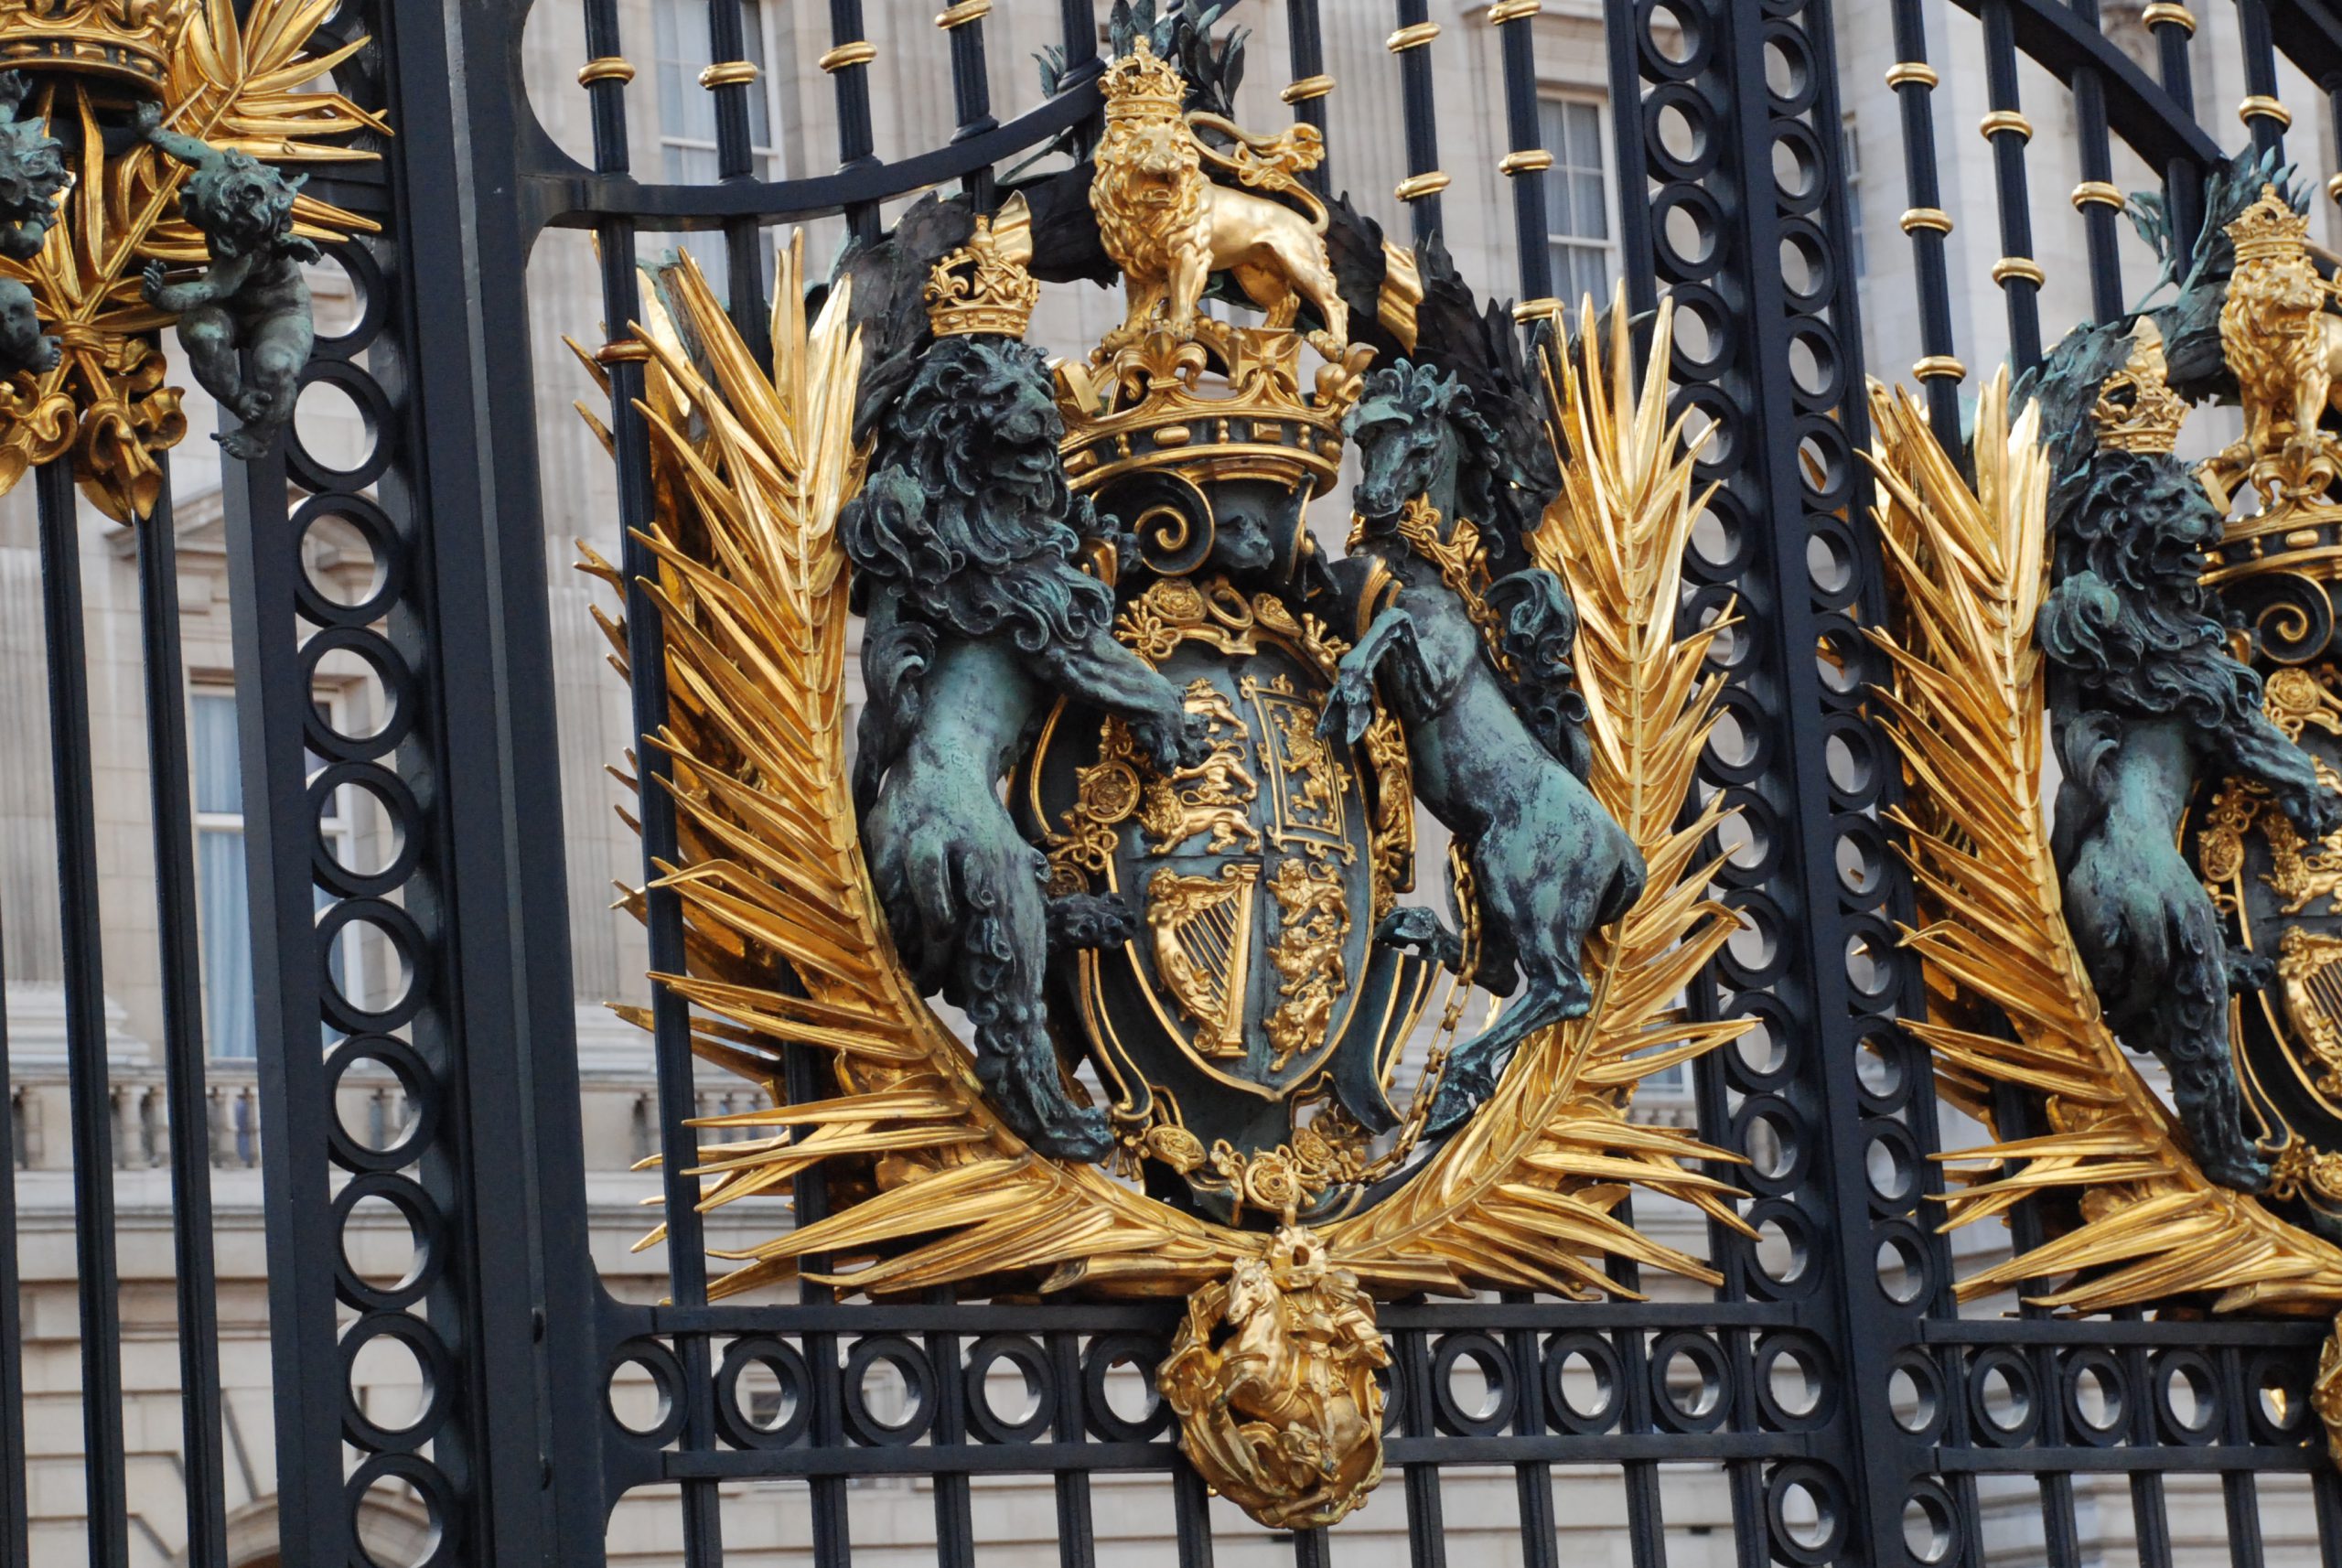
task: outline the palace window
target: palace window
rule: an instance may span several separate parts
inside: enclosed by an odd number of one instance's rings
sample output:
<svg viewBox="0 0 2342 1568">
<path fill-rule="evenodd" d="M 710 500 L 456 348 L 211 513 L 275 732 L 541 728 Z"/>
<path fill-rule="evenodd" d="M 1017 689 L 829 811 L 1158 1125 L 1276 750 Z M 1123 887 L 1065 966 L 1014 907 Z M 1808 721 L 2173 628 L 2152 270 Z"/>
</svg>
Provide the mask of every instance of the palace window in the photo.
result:
<svg viewBox="0 0 2342 1568">
<path fill-rule="evenodd" d="M 226 685 L 199 685 L 189 698 L 189 725 L 205 1036 L 209 1052 L 216 1058 L 250 1058 L 256 1054 L 251 911 L 245 865 L 244 827 L 235 693 Z M 329 958 L 329 973 L 344 993 L 363 1004 L 362 965 L 358 929 L 347 929 Z M 348 789 L 334 791 L 317 825 L 328 853 L 348 865 L 352 828 Z M 326 692 L 317 699 L 328 727 L 341 728 L 339 694 Z M 314 755 L 306 759 L 311 769 L 324 766 Z"/>
<path fill-rule="evenodd" d="M 1861 146 L 1854 113 L 1847 113 L 1842 116 L 1842 182 L 1846 200 L 1851 271 L 1857 279 L 1866 276 L 1866 252 L 1863 205 Z"/>
<path fill-rule="evenodd" d="M 1540 102 L 1541 137 L 1554 161 L 1546 173 L 1547 220 L 1554 295 L 1573 306 L 1587 294 L 1606 304 L 1614 277 L 1614 245 L 1603 103 L 1594 99 L 1548 97 Z"/>
<path fill-rule="evenodd" d="M 702 0 L 658 0 L 653 12 L 663 179 L 675 184 L 710 184 L 719 178 L 715 95 L 700 84 L 700 74 L 714 62 L 709 6 Z M 750 141 L 755 155 L 750 172 L 759 178 L 777 178 L 781 172 L 779 155 L 773 142 L 773 93 L 767 7 L 760 0 L 740 0 L 745 58 L 758 68 L 758 76 L 747 91 Z M 678 237 L 719 293 L 725 285 L 726 263 L 722 234 L 704 232 Z"/>
</svg>

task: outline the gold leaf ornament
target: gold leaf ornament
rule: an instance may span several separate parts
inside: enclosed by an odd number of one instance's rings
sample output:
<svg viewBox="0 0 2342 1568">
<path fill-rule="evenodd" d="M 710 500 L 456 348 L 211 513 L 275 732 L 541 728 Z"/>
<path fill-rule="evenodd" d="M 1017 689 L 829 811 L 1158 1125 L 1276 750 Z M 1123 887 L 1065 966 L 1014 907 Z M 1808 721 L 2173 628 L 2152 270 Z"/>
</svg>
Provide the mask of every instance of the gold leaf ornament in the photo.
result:
<svg viewBox="0 0 2342 1568">
<path fill-rule="evenodd" d="M 39 78 L 24 113 L 75 122 L 81 157 L 44 249 L 27 262 L 0 257 L 0 273 L 28 285 L 43 327 L 59 338 L 64 357 L 51 371 L 22 374 L 0 392 L 0 494 L 32 467 L 72 453 L 81 491 L 108 517 L 125 522 L 148 514 L 160 494 L 159 455 L 186 435 L 178 389 L 168 386 L 157 334 L 170 320 L 142 299 L 140 280 L 147 261 L 198 264 L 208 259 L 204 237 L 178 216 L 177 197 L 188 169 L 142 139 L 110 158 L 101 134 L 100 110 L 117 102 L 81 75 L 30 60 L 17 68 Z M 339 92 L 313 88 L 369 43 L 363 37 L 313 54 L 308 47 L 338 0 L 255 0 L 242 19 L 231 0 L 152 6 L 146 25 L 166 68 L 157 91 L 167 128 L 274 164 L 371 160 L 378 153 L 345 140 L 360 133 L 388 135 L 388 124 Z M 379 228 L 372 220 L 303 193 L 293 205 L 295 234 L 329 244 Z M 0 7 L 0 37 L 47 24 L 23 11 Z"/>
<path fill-rule="evenodd" d="M 1907 801 L 1894 811 L 1920 891 L 1920 922 L 1903 935 L 1928 968 L 1935 1017 L 1905 1025 L 1933 1049 L 1944 1096 L 1992 1126 L 1993 1085 L 2013 1085 L 2040 1097 L 2048 1132 L 1944 1155 L 1959 1185 L 1944 1197 L 1947 1230 L 2002 1215 L 2034 1192 L 2071 1193 L 2079 1221 L 2060 1235 L 1957 1282 L 1962 1301 L 2046 1280 L 2032 1302 L 2084 1315 L 2186 1295 L 2208 1296 L 2211 1309 L 2331 1310 L 2342 1298 L 2342 1252 L 2202 1176 L 2183 1144 L 2173 1117 L 2107 1028 L 2066 925 L 2041 792 L 2045 671 L 2032 627 L 2048 584 L 2048 461 L 2035 404 L 2012 413 L 2005 371 L 1983 388 L 1977 414 L 1974 486 L 1936 441 L 1923 408 L 1907 392 L 1871 386 L 1879 532 L 1901 599 L 1894 631 L 1873 633 L 1892 664 L 1892 681 L 1875 693 L 1886 729 L 1905 765 Z"/>
</svg>

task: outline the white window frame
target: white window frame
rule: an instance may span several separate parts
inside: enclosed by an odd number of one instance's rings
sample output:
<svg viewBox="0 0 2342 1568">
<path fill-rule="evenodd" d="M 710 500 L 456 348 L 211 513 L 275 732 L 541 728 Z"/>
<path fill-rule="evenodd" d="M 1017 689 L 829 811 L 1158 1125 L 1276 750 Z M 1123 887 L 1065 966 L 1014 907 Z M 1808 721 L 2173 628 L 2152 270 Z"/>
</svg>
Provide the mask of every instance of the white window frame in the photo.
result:
<svg viewBox="0 0 2342 1568">
<path fill-rule="evenodd" d="M 1570 248 L 1599 253 L 1606 288 L 1619 277 L 1618 232 L 1619 229 L 1618 193 L 1608 96 L 1593 91 L 1545 89 L 1539 91 L 1541 141 L 1544 105 L 1579 104 L 1593 108 L 1596 145 L 1595 165 L 1563 162 L 1562 149 L 1548 145 L 1545 150 L 1554 155 L 1556 170 L 1592 170 L 1601 177 L 1606 236 L 1596 240 L 1563 231 L 1559 224 L 1563 215 L 1555 211 L 1550 185 L 1547 191 L 1546 240 L 1549 260 L 1558 249 Z M 1574 308 L 1579 303 L 1573 284 L 1556 272 L 1552 283 L 1557 295 L 1567 307 Z M 1597 306 L 1607 306 L 1606 291 L 1596 301 Z"/>
<path fill-rule="evenodd" d="M 1864 170 L 1857 111 L 1848 110 L 1841 114 L 1841 180 L 1848 214 L 1850 274 L 1858 280 L 1867 277 L 1867 262 L 1864 204 Z"/>
<path fill-rule="evenodd" d="M 350 809 L 353 786 L 344 786 L 332 792 L 330 812 L 317 822 L 328 854 L 346 865 L 355 829 Z M 345 983 L 350 1000 L 363 1008 L 369 993 L 366 959 L 359 928 L 346 927 L 338 940 Z M 224 700 L 234 708 L 242 700 L 231 676 L 198 673 L 188 681 L 186 699 L 190 714 L 199 700 Z M 205 834 L 231 834 L 242 840 L 247 832 L 247 812 L 197 810 L 190 811 L 198 844 Z M 346 734 L 348 685 L 336 682 L 320 686 L 313 697 L 329 728 Z M 207 1026 L 205 1047 L 212 1060 L 232 1063 L 252 1061 L 257 1053 L 224 1053 Z M 204 933 L 199 929 L 199 968 L 207 985 L 210 977 Z M 246 920 L 251 918 L 248 888 L 240 897 Z M 239 801 L 246 800 L 239 757 Z M 210 1015 L 208 998 L 204 1009 L 207 1024 Z M 188 759 L 191 770 L 196 760 L 191 747 Z"/>
<path fill-rule="evenodd" d="M 761 54 L 757 80 L 750 86 L 764 96 L 766 135 L 776 138 L 781 120 L 771 61 L 779 58 L 777 15 L 784 0 L 756 0 L 756 40 Z M 665 166 L 669 151 L 704 153 L 712 158 L 717 154 L 717 140 L 668 133 L 665 105 L 661 105 L 659 140 L 661 155 L 661 176 L 671 183 L 683 183 Z M 708 9 L 703 0 L 655 0 L 653 56 L 659 69 L 670 63 L 660 52 L 656 38 L 657 16 L 673 15 L 685 27 L 705 27 Z M 752 145 L 752 153 L 762 167 L 751 171 L 768 181 L 786 177 L 783 148 L 777 140 L 768 145 Z M 693 80 L 682 88 L 685 92 L 706 92 Z"/>
</svg>

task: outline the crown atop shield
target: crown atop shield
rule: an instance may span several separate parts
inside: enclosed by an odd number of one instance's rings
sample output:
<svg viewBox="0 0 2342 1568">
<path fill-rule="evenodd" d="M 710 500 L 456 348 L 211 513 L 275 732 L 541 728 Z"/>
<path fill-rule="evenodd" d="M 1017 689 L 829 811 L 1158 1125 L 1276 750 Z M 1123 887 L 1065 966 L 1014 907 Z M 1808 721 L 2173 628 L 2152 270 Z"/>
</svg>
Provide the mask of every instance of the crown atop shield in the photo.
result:
<svg viewBox="0 0 2342 1568">
<path fill-rule="evenodd" d="M 2171 454 L 2188 409 L 2186 401 L 2167 385 L 2163 336 L 2152 318 L 2142 318 L 2134 328 L 2132 351 L 2123 368 L 2106 379 L 2091 413 L 2101 448 L 2149 455 Z"/>
<path fill-rule="evenodd" d="M 1131 50 L 1114 59 L 1104 73 L 1101 84 L 1107 119 L 1175 117 L 1180 115 L 1187 94 L 1187 82 L 1175 64 L 1157 56 L 1150 40 L 1144 34 L 1135 40 Z"/>
<path fill-rule="evenodd" d="M 171 43 L 188 12 L 184 0 L 0 0 L 0 69 L 66 72 L 132 84 L 151 94 L 164 82 Z"/>
<path fill-rule="evenodd" d="M 2260 199 L 2226 227 L 2240 263 L 2260 259 L 2304 256 L 2309 220 L 2305 213 L 2297 212 L 2274 184 L 2264 184 Z"/>
<path fill-rule="evenodd" d="M 933 266 L 924 295 L 933 332 L 940 337 L 979 334 L 1022 338 L 1040 295 L 1040 284 L 1026 268 L 1033 252 L 1029 209 L 1021 192 L 1009 199 L 996 215 L 975 217 L 975 231 L 967 244 L 949 253 Z"/>
</svg>

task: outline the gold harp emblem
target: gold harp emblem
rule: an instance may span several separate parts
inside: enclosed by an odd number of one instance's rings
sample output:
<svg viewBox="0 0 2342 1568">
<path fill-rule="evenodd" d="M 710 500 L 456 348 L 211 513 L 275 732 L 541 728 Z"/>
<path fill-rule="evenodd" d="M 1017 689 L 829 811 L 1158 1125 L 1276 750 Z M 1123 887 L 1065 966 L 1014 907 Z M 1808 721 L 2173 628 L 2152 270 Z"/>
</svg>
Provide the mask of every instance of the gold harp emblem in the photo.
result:
<svg viewBox="0 0 2342 1568">
<path fill-rule="evenodd" d="M 1240 1058 L 1246 1055 L 1244 1004 L 1248 989 L 1254 905 L 1261 870 L 1257 863 L 1224 865 L 1218 877 L 1181 875 L 1167 869 L 1158 870 L 1149 881 L 1146 914 L 1156 970 L 1180 1006 L 1198 1024 L 1197 1049 L 1215 1059 Z"/>
<path fill-rule="evenodd" d="M 2318 1093 L 2342 1099 L 2342 973 L 2336 969 L 2342 961 L 2342 938 L 2294 926 L 2284 930 L 2276 966 L 2285 1010 L 2299 1042 L 2307 1048 L 2320 1070 L 2314 1085 Z"/>
</svg>

